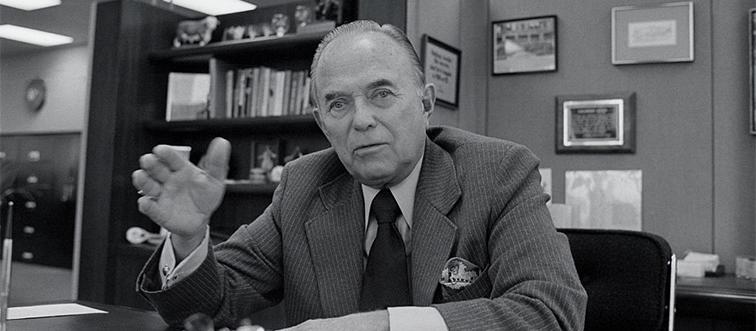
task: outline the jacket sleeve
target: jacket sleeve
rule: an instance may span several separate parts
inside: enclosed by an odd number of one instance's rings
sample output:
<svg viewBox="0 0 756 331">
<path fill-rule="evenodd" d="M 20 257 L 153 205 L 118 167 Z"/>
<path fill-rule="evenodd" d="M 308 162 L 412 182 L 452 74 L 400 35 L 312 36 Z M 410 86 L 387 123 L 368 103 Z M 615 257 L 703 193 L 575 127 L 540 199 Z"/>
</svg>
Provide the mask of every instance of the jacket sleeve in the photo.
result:
<svg viewBox="0 0 756 331">
<path fill-rule="evenodd" d="M 205 259 L 195 271 L 167 289 L 162 289 L 158 263 L 162 246 L 150 258 L 137 278 L 137 291 L 147 299 L 170 326 L 181 327 L 184 320 L 193 313 L 203 313 L 213 318 L 216 327 L 235 326 L 240 319 L 254 312 L 276 304 L 282 300 L 282 257 L 280 228 L 275 220 L 279 217 L 280 205 L 288 173 L 285 169 L 282 179 L 273 196 L 273 201 L 257 219 L 250 223 L 242 226 L 226 241 L 210 249 Z"/>
<path fill-rule="evenodd" d="M 490 264 L 476 281 L 456 297 L 459 301 L 448 302 L 434 305 L 440 312 L 450 330 L 583 330 L 587 296 L 581 284 L 576 271 L 566 236 L 556 231 L 545 203 L 549 199 L 540 186 L 540 175 L 538 171 L 538 160 L 527 148 L 517 145 L 508 149 L 496 170 L 499 178 L 492 185 L 490 199 L 491 209 L 486 237 Z"/>
</svg>

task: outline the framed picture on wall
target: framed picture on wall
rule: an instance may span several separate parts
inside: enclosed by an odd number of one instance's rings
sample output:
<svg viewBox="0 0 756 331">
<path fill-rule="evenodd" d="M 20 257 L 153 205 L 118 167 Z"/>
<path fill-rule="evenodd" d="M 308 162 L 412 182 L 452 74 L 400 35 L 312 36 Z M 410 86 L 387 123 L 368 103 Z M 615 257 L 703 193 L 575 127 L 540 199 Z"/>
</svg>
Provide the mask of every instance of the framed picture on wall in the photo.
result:
<svg viewBox="0 0 756 331">
<path fill-rule="evenodd" d="M 422 42 L 422 58 L 424 74 L 427 82 L 435 84 L 436 101 L 441 104 L 454 109 L 458 107 L 461 55 L 460 50 L 424 34 Z"/>
<path fill-rule="evenodd" d="M 616 93 L 603 95 L 569 95 L 556 97 L 556 153 L 635 153 L 635 93 Z"/>
<path fill-rule="evenodd" d="M 756 135 L 756 75 L 754 71 L 756 67 L 756 9 L 751 9 L 749 12 L 749 35 L 750 53 L 749 57 L 750 69 L 750 131 L 751 135 Z"/>
<path fill-rule="evenodd" d="M 627 64 L 669 62 L 692 62 L 694 58 L 694 39 L 693 2 L 675 2 L 656 5 L 640 6 L 626 6 L 612 8 L 612 63 L 616 65 Z"/>
<path fill-rule="evenodd" d="M 493 40 L 492 59 L 493 63 L 492 68 L 494 75 L 557 71 L 557 17 L 553 15 L 536 17 L 497 21 L 492 23 L 492 32 Z"/>
</svg>

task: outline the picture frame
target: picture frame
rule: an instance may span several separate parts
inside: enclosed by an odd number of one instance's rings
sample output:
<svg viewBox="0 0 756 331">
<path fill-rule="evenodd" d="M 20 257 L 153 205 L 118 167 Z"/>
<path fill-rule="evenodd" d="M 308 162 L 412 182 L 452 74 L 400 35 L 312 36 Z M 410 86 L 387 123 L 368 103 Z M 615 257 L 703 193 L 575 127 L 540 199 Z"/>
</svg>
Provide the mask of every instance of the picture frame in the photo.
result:
<svg viewBox="0 0 756 331">
<path fill-rule="evenodd" d="M 750 135 L 756 135 L 756 73 L 753 71 L 756 70 L 756 8 L 749 10 L 749 49 L 750 53 L 749 56 L 750 78 L 750 107 L 749 111 Z"/>
<path fill-rule="evenodd" d="M 556 96 L 556 114 L 555 137 L 556 153 L 635 153 L 635 92 L 623 92 L 623 93 Z"/>
<path fill-rule="evenodd" d="M 503 20 L 492 22 L 492 75 L 501 75 L 558 71 L 558 48 L 557 15 L 549 15 L 515 19 Z"/>
<path fill-rule="evenodd" d="M 461 50 L 440 41 L 425 34 L 422 39 L 422 63 L 425 77 L 427 83 L 433 83 L 435 86 L 436 102 L 453 109 L 458 108 L 459 102 L 459 90 L 461 59 Z"/>
<path fill-rule="evenodd" d="M 688 1 L 653 5 L 612 7 L 612 65 L 651 63 L 678 62 L 694 62 L 694 29 L 693 2 Z"/>
<path fill-rule="evenodd" d="M 211 88 L 210 75 L 206 73 L 194 73 L 170 72 L 168 78 L 168 84 L 166 100 L 166 108 L 165 117 L 166 121 L 184 121 L 208 119 L 210 114 L 209 106 L 210 104 L 210 90 Z"/>
</svg>

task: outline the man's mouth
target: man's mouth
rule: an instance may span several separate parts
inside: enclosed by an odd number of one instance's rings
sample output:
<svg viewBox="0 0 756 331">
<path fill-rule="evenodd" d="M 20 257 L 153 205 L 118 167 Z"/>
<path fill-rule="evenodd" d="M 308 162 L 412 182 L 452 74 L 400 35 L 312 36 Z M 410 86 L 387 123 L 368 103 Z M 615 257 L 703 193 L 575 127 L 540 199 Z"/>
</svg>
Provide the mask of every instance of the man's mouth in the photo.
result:
<svg viewBox="0 0 756 331">
<path fill-rule="evenodd" d="M 369 152 L 379 148 L 387 144 L 383 143 L 375 143 L 373 144 L 368 144 L 357 147 L 354 151 L 355 152 Z"/>
</svg>

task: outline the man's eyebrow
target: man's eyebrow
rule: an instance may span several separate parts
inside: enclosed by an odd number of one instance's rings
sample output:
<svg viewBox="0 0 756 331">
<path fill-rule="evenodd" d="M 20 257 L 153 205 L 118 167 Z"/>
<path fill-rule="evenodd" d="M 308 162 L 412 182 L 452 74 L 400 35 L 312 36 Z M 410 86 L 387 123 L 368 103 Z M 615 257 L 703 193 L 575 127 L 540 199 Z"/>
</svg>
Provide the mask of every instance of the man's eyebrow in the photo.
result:
<svg viewBox="0 0 756 331">
<path fill-rule="evenodd" d="M 371 89 L 384 86 L 395 87 L 394 83 L 387 79 L 379 79 L 367 85 L 367 89 Z"/>
<path fill-rule="evenodd" d="M 343 93 L 336 92 L 332 92 L 330 93 L 326 93 L 324 97 L 325 97 L 325 101 L 328 102 L 341 96 L 345 94 Z"/>
</svg>

